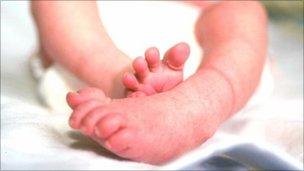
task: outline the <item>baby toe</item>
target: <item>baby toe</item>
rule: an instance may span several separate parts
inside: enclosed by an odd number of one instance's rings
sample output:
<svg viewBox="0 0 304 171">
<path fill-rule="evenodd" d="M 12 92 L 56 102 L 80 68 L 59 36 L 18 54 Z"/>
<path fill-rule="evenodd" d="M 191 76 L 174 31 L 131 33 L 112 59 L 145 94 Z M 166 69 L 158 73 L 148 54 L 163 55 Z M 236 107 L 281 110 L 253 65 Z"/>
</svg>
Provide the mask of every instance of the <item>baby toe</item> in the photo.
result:
<svg viewBox="0 0 304 171">
<path fill-rule="evenodd" d="M 135 74 L 127 73 L 123 76 L 123 80 L 122 80 L 125 87 L 134 91 L 138 89 L 139 84 L 137 78 L 133 75 Z"/>
<path fill-rule="evenodd" d="M 104 117 L 107 113 L 104 107 L 97 107 L 89 112 L 84 118 L 83 120 L 82 118 L 80 129 L 82 132 L 84 134 L 89 136 L 93 134 L 96 125 L 100 120 L 100 119 Z"/>
<path fill-rule="evenodd" d="M 100 89 L 92 87 L 87 87 L 89 88 L 84 88 L 78 91 L 78 94 L 82 97 L 82 101 L 86 101 L 92 99 L 98 100 L 102 102 L 108 102 L 109 100 L 109 98 L 105 96 L 105 93 Z"/>
<path fill-rule="evenodd" d="M 188 58 L 190 53 L 190 48 L 188 44 L 184 43 L 179 43 L 168 50 L 165 55 L 164 63 L 170 68 L 174 70 L 182 70 L 185 62 Z"/>
<path fill-rule="evenodd" d="M 90 111 L 93 109 L 102 105 L 102 103 L 98 101 L 94 100 L 89 100 L 91 101 L 88 101 L 78 105 L 73 111 L 69 120 L 69 123 L 71 127 L 75 129 L 79 129 L 80 128 L 80 124 L 82 120 L 88 113 Z"/>
<path fill-rule="evenodd" d="M 66 100 L 69 106 L 73 109 L 77 106 L 82 102 L 82 99 L 81 95 L 80 97 L 78 93 L 74 92 L 69 92 L 66 96 Z"/>
<path fill-rule="evenodd" d="M 115 114 L 109 114 L 107 115 L 99 121 L 95 128 L 95 132 L 96 136 L 100 138 L 105 139 L 111 136 L 121 128 L 125 125 L 125 120 L 121 115 Z"/>
<path fill-rule="evenodd" d="M 127 128 L 125 128 L 121 130 L 114 134 L 105 141 L 105 147 L 111 151 L 119 154 L 124 152 L 130 148 L 131 148 L 132 139 L 133 141 L 134 139 L 134 132 L 131 130 Z M 123 157 L 127 157 L 129 156 L 125 156 Z"/>
<path fill-rule="evenodd" d="M 152 48 L 147 49 L 145 53 L 145 58 L 148 64 L 150 71 L 154 72 L 158 70 L 160 65 L 160 58 L 159 51 L 156 47 L 152 47 Z"/>
<path fill-rule="evenodd" d="M 143 80 L 149 72 L 148 65 L 146 61 L 143 57 L 140 57 L 136 58 L 133 62 L 133 67 L 137 75 L 140 80 Z"/>
</svg>

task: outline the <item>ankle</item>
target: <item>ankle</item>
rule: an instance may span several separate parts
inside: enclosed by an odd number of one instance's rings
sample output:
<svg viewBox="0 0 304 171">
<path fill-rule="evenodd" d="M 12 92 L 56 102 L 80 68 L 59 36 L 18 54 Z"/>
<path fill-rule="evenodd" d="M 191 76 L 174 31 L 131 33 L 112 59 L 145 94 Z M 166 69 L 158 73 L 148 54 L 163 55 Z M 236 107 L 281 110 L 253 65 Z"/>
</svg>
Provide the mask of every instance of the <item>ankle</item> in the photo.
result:
<svg viewBox="0 0 304 171">
<path fill-rule="evenodd" d="M 233 88 L 228 80 L 220 73 L 216 69 L 210 68 L 204 67 L 206 68 L 201 69 L 198 71 L 196 76 L 200 83 L 202 83 L 197 86 L 196 85 L 196 90 L 197 94 L 200 94 L 200 98 L 203 98 L 207 100 L 209 105 L 208 107 L 208 111 L 214 114 L 217 119 L 218 119 L 220 123 L 224 122 L 229 116 L 233 114 L 234 110 L 235 97 L 234 93 Z"/>
<path fill-rule="evenodd" d="M 124 53 L 119 50 L 115 48 L 112 49 L 108 48 L 109 49 L 101 50 L 98 52 L 94 52 L 89 55 L 86 55 L 82 61 L 85 61 L 78 64 L 77 68 L 78 68 L 76 75 L 80 76 L 84 80 L 89 84 L 96 87 L 100 88 L 104 91 L 106 95 L 112 98 L 119 98 L 124 97 L 125 93 L 125 88 L 122 83 L 122 79 L 124 72 L 131 72 L 131 59 L 127 57 Z M 88 59 L 88 56 L 91 56 L 91 59 Z"/>
<path fill-rule="evenodd" d="M 214 124 L 218 126 L 232 114 L 233 102 L 233 96 L 229 86 L 225 80 L 215 72 L 211 70 L 201 70 L 183 82 L 173 89 L 174 93 L 180 94 L 180 99 L 182 99 L 184 103 L 189 104 L 193 104 L 194 110 L 204 116 L 208 115 L 210 122 L 214 122 Z"/>
</svg>

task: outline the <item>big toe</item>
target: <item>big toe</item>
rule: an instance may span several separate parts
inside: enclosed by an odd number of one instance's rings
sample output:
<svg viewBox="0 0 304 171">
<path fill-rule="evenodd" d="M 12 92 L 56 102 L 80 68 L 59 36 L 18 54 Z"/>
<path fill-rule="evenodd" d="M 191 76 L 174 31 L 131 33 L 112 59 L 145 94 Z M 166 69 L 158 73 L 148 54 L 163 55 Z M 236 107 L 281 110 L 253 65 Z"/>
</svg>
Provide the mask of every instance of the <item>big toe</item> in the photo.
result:
<svg viewBox="0 0 304 171">
<path fill-rule="evenodd" d="M 114 134 L 105 141 L 105 147 L 115 153 L 124 157 L 130 158 L 132 156 L 124 155 L 121 154 L 123 154 L 128 151 L 131 147 L 132 145 L 132 141 L 134 141 L 134 133 L 131 129 L 125 128 L 120 130 Z"/>
<path fill-rule="evenodd" d="M 99 121 L 95 128 L 95 135 L 100 138 L 102 139 L 106 139 L 116 132 L 125 125 L 125 118 L 122 117 L 122 115 L 114 114 L 108 114 Z"/>
<path fill-rule="evenodd" d="M 188 58 L 190 53 L 190 48 L 188 44 L 183 42 L 174 46 L 167 51 L 165 55 L 165 59 L 164 61 L 167 65 L 169 67 L 172 69 L 177 70 L 182 70 L 185 62 Z"/>
</svg>

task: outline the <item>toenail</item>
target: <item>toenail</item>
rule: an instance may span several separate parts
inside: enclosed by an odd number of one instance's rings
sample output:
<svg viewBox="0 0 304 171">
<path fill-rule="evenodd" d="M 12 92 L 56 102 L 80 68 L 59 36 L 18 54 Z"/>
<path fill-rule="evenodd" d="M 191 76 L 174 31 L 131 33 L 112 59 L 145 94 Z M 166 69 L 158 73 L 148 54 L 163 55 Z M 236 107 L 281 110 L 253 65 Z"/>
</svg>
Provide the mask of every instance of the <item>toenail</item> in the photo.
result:
<svg viewBox="0 0 304 171">
<path fill-rule="evenodd" d="M 166 60 L 167 67 L 168 65 L 171 69 L 176 70 L 178 71 L 183 69 L 183 65 L 177 66 L 177 67 L 169 63 L 171 62 L 167 61 Z"/>
</svg>

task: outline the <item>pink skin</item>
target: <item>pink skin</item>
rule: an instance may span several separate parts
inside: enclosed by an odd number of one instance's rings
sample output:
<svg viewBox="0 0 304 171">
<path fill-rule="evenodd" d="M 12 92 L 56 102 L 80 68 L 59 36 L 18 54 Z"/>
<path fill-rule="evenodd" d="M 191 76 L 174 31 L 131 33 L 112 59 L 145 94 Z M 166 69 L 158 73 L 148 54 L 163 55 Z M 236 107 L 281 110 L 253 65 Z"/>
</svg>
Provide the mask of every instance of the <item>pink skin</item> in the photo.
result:
<svg viewBox="0 0 304 171">
<path fill-rule="evenodd" d="M 121 81 L 124 72 L 131 71 L 131 59 L 122 52 L 114 44 L 104 28 L 98 14 L 98 9 L 95 1 L 85 1 L 33 1 L 31 5 L 34 18 L 38 29 L 40 44 L 40 54 L 46 68 L 54 62 L 57 62 L 81 79 L 90 85 L 100 88 L 110 97 L 121 98 L 125 96 L 125 88 Z M 167 78 L 171 80 L 171 83 L 167 83 L 165 87 L 159 87 L 167 90 L 175 86 L 177 83 L 182 81 L 182 72 L 170 72 L 165 65 L 160 64 L 160 66 L 151 66 L 160 69 L 159 71 L 151 70 L 154 74 L 148 74 L 146 78 L 140 78 L 136 81 L 147 88 L 140 87 L 141 91 L 137 91 L 136 88 L 130 90 L 138 92 L 132 94 L 132 96 L 139 96 L 144 95 L 143 92 L 149 94 L 152 89 L 148 90 L 153 79 L 160 81 L 157 86 L 164 86 L 162 79 Z M 183 43 L 178 44 L 165 55 L 169 58 L 178 55 L 173 59 L 168 59 L 175 65 L 182 65 L 177 70 L 182 70 L 182 66 L 189 54 L 189 47 Z M 150 67 L 151 62 L 159 63 L 159 55 L 154 47 L 146 52 L 146 60 Z M 144 69 L 145 60 L 136 60 L 134 64 L 134 69 Z M 125 76 L 126 86 L 130 83 L 128 79 L 133 76 L 129 74 L 129 76 Z M 107 73 L 102 76 L 103 79 L 100 79 L 101 73 Z M 69 48 L 62 48 L 69 44 Z M 77 9 L 78 13 L 74 13 L 75 9 Z M 74 20 L 76 14 L 78 20 Z M 165 76 L 159 76 L 163 72 Z M 131 83 L 131 89 L 135 83 Z M 50 18 L 50 20 L 45 20 L 45 18 Z"/>
<path fill-rule="evenodd" d="M 267 50 L 267 18 L 264 10 L 258 2 L 253 1 L 239 2 L 223 1 L 207 8 L 197 23 L 196 32 L 200 44 L 204 50 L 204 59 L 198 71 L 189 78 L 168 91 L 150 96 L 134 98 L 116 99 L 112 100 L 106 97 L 101 90 L 94 88 L 87 88 L 75 93 L 68 93 L 67 98 L 68 103 L 73 110 L 70 120 L 70 126 L 95 140 L 101 145 L 118 155 L 130 159 L 155 164 L 160 164 L 168 161 L 198 146 L 212 136 L 219 126 L 223 122 L 244 106 L 254 91 L 259 81 Z"/>
<path fill-rule="evenodd" d="M 162 163 L 175 158 L 181 154 L 196 147 L 209 138 L 221 123 L 244 106 L 254 91 L 259 81 L 267 50 L 267 16 L 259 3 L 254 1 L 224 1 L 214 4 L 207 1 L 195 2 L 193 4 L 205 9 L 198 20 L 195 30 L 198 41 L 204 50 L 204 58 L 200 67 L 195 74 L 175 87 L 169 83 L 169 91 L 149 96 L 130 98 L 115 100 L 108 99 L 105 94 L 110 97 L 123 97 L 125 88 L 121 82 L 123 74 L 131 69 L 131 59 L 117 48 L 107 33 L 99 17 L 96 2 L 92 1 L 32 1 L 32 8 L 33 15 L 38 28 L 41 51 L 45 58 L 49 59 L 48 63 L 57 62 L 88 83 L 103 90 L 87 88 L 76 93 L 68 93 L 67 100 L 73 111 L 69 125 L 76 129 L 81 129 L 83 133 L 89 136 L 116 154 L 126 158 L 155 164 Z M 150 74 L 136 81 L 141 85 L 148 85 L 155 90 L 168 90 L 165 86 L 147 81 L 149 77 L 161 80 L 162 76 L 149 76 L 156 75 L 151 69 Z M 135 92 L 144 92 L 147 90 L 134 87 Z M 145 65 L 139 65 L 140 70 Z"/>
<path fill-rule="evenodd" d="M 200 111 L 200 107 L 195 107 L 188 111 L 181 111 L 178 115 L 173 111 L 180 107 L 174 105 L 174 95 L 163 94 L 159 94 L 152 96 L 145 96 L 146 99 L 138 98 L 130 98 L 107 101 L 101 91 L 96 88 L 87 88 L 78 93 L 69 93 L 67 99 L 74 111 L 70 119 L 70 126 L 75 129 L 79 129 L 83 134 L 90 137 L 106 148 L 119 156 L 138 161 L 148 162 L 154 164 L 159 164 L 179 155 L 185 151 L 202 143 L 213 134 L 219 122 L 218 118 L 204 113 L 205 117 L 204 121 L 205 125 L 211 125 L 202 129 L 199 128 L 200 122 L 195 115 Z M 169 105 L 164 106 L 161 100 L 172 101 Z M 96 99 L 95 95 L 91 94 L 92 91 L 96 94 L 101 94 L 100 99 Z M 187 112 L 195 113 L 194 117 L 188 117 Z M 87 99 L 91 96 L 93 96 L 91 100 Z M 170 148 L 167 147 L 168 143 L 170 143 Z M 185 121 L 179 123 L 175 121 Z M 198 135 L 194 139 L 193 135 Z M 172 111 L 168 113 L 163 111 Z M 198 136 L 202 134 L 205 136 Z"/>
<path fill-rule="evenodd" d="M 39 35 L 40 49 L 40 53 L 46 67 L 53 63 L 58 63 L 89 85 L 97 87 L 103 90 L 107 96 L 114 98 L 122 98 L 125 94 L 125 88 L 121 82 L 122 77 L 124 72 L 131 71 L 131 64 L 132 60 L 115 45 L 106 31 L 100 19 L 96 1 L 32 1 L 31 6 L 32 12 Z M 102 76 L 101 73 L 107 73 Z"/>
<path fill-rule="evenodd" d="M 179 43 L 168 50 L 165 55 L 164 59 L 161 62 L 158 49 L 154 47 L 148 49 L 145 53 L 145 59 L 141 57 L 136 58 L 133 62 L 133 67 L 136 74 L 126 73 L 123 78 L 123 83 L 127 88 L 133 92 L 128 95 L 128 97 L 141 97 L 146 95 L 150 95 L 162 92 L 167 91 L 173 88 L 178 84 L 183 81 L 183 67 L 185 62 L 189 56 L 190 50 L 189 46 L 185 43 Z"/>
</svg>

